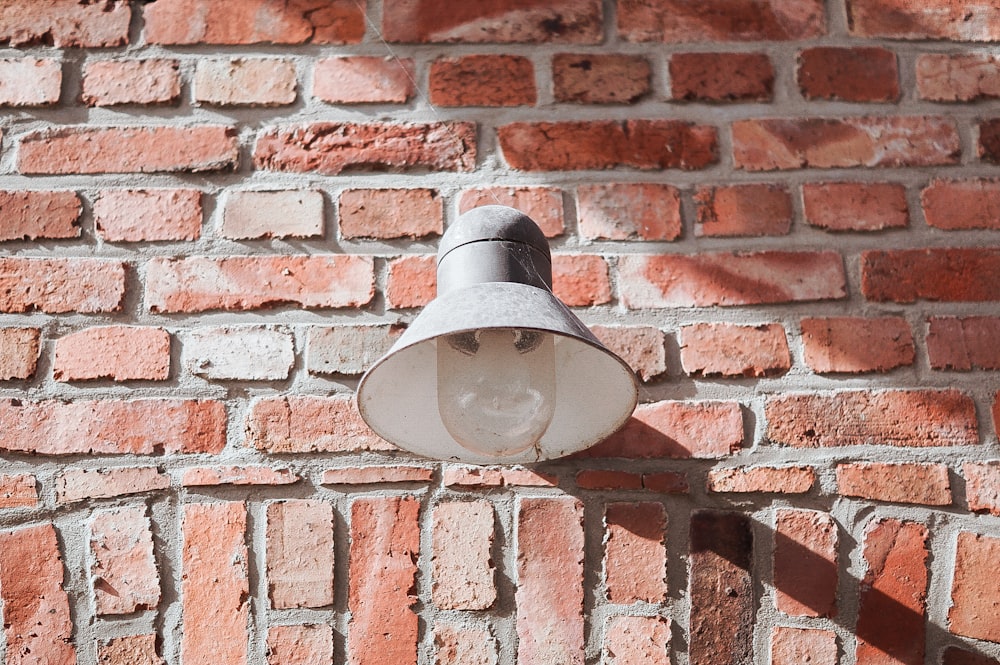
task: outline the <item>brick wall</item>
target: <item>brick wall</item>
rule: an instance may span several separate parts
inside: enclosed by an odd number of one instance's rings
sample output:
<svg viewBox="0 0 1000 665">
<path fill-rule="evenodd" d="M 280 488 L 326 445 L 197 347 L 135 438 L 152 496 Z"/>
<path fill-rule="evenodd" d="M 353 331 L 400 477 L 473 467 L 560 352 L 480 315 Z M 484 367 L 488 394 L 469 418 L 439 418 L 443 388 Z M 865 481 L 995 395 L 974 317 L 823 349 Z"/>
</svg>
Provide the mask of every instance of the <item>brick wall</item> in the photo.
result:
<svg viewBox="0 0 1000 665">
<path fill-rule="evenodd" d="M 464 665 L 983 664 L 1000 659 L 1000 374 L 1000 5 L 982 0 L 371 0 L 160 0 L 154 1 L 0 0 L 0 589 L 5 663 Z M 497 202 L 517 206 L 537 219 L 554 246 L 555 291 L 639 372 L 642 403 L 624 430 L 578 457 L 529 468 L 445 466 L 398 453 L 363 427 L 351 400 L 359 376 L 433 295 L 433 256 L 440 233 L 466 208 Z"/>
</svg>

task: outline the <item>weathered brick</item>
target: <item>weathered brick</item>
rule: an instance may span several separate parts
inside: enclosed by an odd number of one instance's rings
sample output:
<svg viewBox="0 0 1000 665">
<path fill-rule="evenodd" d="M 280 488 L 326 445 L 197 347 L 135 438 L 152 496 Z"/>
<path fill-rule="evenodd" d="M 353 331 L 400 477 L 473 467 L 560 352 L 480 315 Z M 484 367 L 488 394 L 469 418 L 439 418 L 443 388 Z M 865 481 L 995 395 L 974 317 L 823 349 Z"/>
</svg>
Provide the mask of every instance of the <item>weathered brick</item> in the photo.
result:
<svg viewBox="0 0 1000 665">
<path fill-rule="evenodd" d="M 832 317 L 828 318 L 809 318 L 801 320 L 801 327 L 805 362 L 816 373 L 839 373 L 884 372 L 898 367 L 912 365 L 915 357 L 915 347 L 909 323 L 903 317 L 866 318 L 857 317 Z"/>
<path fill-rule="evenodd" d="M 283 238 L 290 237 L 301 238 L 322 237 L 324 233 L 324 198 L 318 190 L 297 190 L 267 191 L 231 191 L 226 196 L 223 211 L 222 222 L 219 232 L 222 237 L 233 239 Z"/>
<path fill-rule="evenodd" d="M 179 71 L 179 61 L 171 59 L 149 59 L 145 60 L 107 60 L 91 61 L 84 64 L 81 99 L 86 105 L 99 107 L 132 104 L 136 105 L 169 104 L 178 101 L 181 91 L 181 79 Z"/>
<path fill-rule="evenodd" d="M 558 477 L 554 475 L 527 468 L 506 466 L 502 467 L 460 466 L 462 467 L 446 466 L 442 474 L 444 486 L 479 487 L 518 486 L 535 487 L 556 487 L 560 484 Z"/>
<path fill-rule="evenodd" d="M 594 104 L 634 103 L 649 93 L 651 88 L 651 65 L 644 56 L 625 54 L 580 54 L 558 53 L 552 59 L 553 96 L 557 102 L 572 102 Z"/>
<path fill-rule="evenodd" d="M 966 102 L 1000 98 L 1000 57 L 988 54 L 959 53 L 955 54 L 929 53 L 918 56 L 916 63 L 916 86 L 920 98 L 932 101 L 945 102 L 961 101 Z"/>
<path fill-rule="evenodd" d="M 579 217 L 579 231 L 585 237 L 597 240 L 621 240 L 666 241 L 678 239 L 682 233 L 682 220 L 679 190 L 673 186 L 655 183 L 615 183 L 595 185 L 582 185 L 577 188 L 577 213 Z"/>
<path fill-rule="evenodd" d="M 438 58 L 430 64 L 428 88 L 430 103 L 444 107 L 465 106 L 502 107 L 534 105 L 537 99 L 533 62 L 524 56 L 506 55 L 465 55 L 467 56 Z"/>
<path fill-rule="evenodd" d="M 642 478 L 641 474 L 625 471 L 602 469 L 585 469 L 577 472 L 575 479 L 576 484 L 580 489 L 599 490 L 633 490 L 642 488 Z"/>
<path fill-rule="evenodd" d="M 491 503 L 484 500 L 470 501 L 446 501 L 435 506 L 433 510 L 432 535 L 433 552 L 432 559 L 432 596 L 435 606 L 441 609 L 481 610 L 489 609 L 497 599 L 494 566 L 491 553 L 494 539 L 494 511 Z"/>
<path fill-rule="evenodd" d="M 1000 558 L 1000 539 L 963 530 L 957 537 L 955 566 L 951 594 L 952 603 L 948 616 L 949 629 L 952 633 L 974 638 L 1000 642 L 1000 579 L 996 574 L 996 563 Z"/>
<path fill-rule="evenodd" d="M 182 532 L 183 537 L 181 591 L 183 614 L 183 636 L 180 644 L 183 661 L 186 665 L 208 665 L 221 662 L 244 665 L 248 662 L 249 595 L 248 554 L 246 543 L 247 508 L 242 502 L 216 502 L 184 505 L 183 509 Z"/>
<path fill-rule="evenodd" d="M 880 392 L 854 391 L 812 394 L 791 394 L 769 398 L 765 406 L 768 439 L 776 443 L 798 447 L 830 447 L 860 445 L 882 445 L 916 447 L 962 445 L 974 445 L 979 443 L 974 401 L 970 397 L 956 390 L 889 390 Z"/>
<path fill-rule="evenodd" d="M 980 302 L 1000 300 L 1000 248 L 929 248 L 925 249 L 872 250 L 861 253 L 861 289 L 865 297 L 870 301 L 908 303 L 918 300 Z"/>
<path fill-rule="evenodd" d="M 670 169 L 702 169 L 718 161 L 717 139 L 715 127 L 674 120 L 634 120 L 612 121 L 516 122 L 498 127 L 497 136 L 505 159 L 512 168 L 524 171 L 551 171 L 609 169 L 623 166 L 643 170 Z"/>
<path fill-rule="evenodd" d="M 860 665 L 874 665 L 891 662 L 907 665 L 922 665 L 924 659 L 927 583 L 928 531 L 925 525 L 893 519 L 880 519 L 872 522 L 865 531 L 864 546 L 864 558 L 867 564 L 867 571 L 860 585 L 859 611 L 856 632 L 857 637 L 856 662 Z"/>
<path fill-rule="evenodd" d="M 396 496 L 355 499 L 351 507 L 351 544 L 350 551 L 348 605 L 351 617 L 348 629 L 347 648 L 349 665 L 376 665 L 389 662 L 400 665 L 415 665 L 417 661 L 418 617 L 412 608 L 418 599 L 415 594 L 416 558 L 420 548 L 420 535 L 418 517 L 420 502 L 415 499 Z"/>
<path fill-rule="evenodd" d="M 847 4 L 849 28 L 852 35 L 860 37 L 884 37 L 896 39 L 943 39 L 961 41 L 1000 41 L 1000 8 L 990 3 L 982 3 L 971 0 L 925 0 L 917 5 L 905 0 L 850 0 Z"/>
<path fill-rule="evenodd" d="M 164 399 L 145 399 L 129 401 L 101 400 L 80 400 L 73 402 L 54 400 L 28 402 L 17 399 L 0 400 L 0 450 L 51 455 L 90 454 L 133 454 L 218 453 L 225 445 L 226 419 L 224 406 L 220 402 Z"/>
<path fill-rule="evenodd" d="M 146 514 L 146 507 L 124 507 L 98 511 L 89 522 L 89 547 L 91 555 L 90 572 L 97 615 L 113 615 L 128 614 L 140 610 L 155 609 L 160 601 L 160 581 L 153 550 L 153 540 L 150 521 Z"/>
<path fill-rule="evenodd" d="M 566 665 L 584 665 L 584 600 L 583 577 L 584 548 L 583 505 L 579 499 L 568 497 L 522 498 L 517 503 L 516 526 L 517 558 L 517 582 L 515 597 L 517 609 L 517 662 L 522 665 L 543 665 L 556 662 Z"/>
<path fill-rule="evenodd" d="M 406 238 L 417 238 L 442 234 L 444 212 L 442 199 L 436 190 L 424 188 L 406 189 L 351 189 L 343 191 L 339 198 L 339 224 L 341 236 L 346 239 L 367 238 L 387 239 Z"/>
<path fill-rule="evenodd" d="M 458 42 L 471 43 L 573 43 L 596 44 L 601 41 L 603 13 L 600 0 L 553 0 L 542 3 L 525 3 L 514 0 L 493 0 L 471 4 L 451 5 L 432 4 L 424 5 L 402 0 L 386 0 L 383 8 L 382 33 L 385 39 L 395 42 L 430 43 Z"/>
<path fill-rule="evenodd" d="M 294 0 L 290 2 L 275 2 L 271 0 L 244 0 L 237 4 L 219 3 L 209 0 L 161 0 L 156 4 L 144 8 L 145 34 L 147 43 L 170 45 L 201 44 L 218 44 L 231 45 L 265 43 L 284 44 L 343 44 L 361 42 L 365 32 L 364 8 L 349 0 Z"/>
<path fill-rule="evenodd" d="M 941 665 L 996 665 L 997 660 L 988 655 L 972 651 L 968 651 L 956 646 L 949 646 L 942 651 Z"/>
<path fill-rule="evenodd" d="M 128 30 L 131 17 L 131 3 L 123 0 L 113 0 L 101 3 L 81 3 L 76 0 L 39 0 L 28 5 L 14 0 L 4 0 L 0 5 L 0 43 L 6 42 L 12 47 L 48 45 L 58 48 L 87 47 L 110 47 L 121 46 L 128 43 Z"/>
<path fill-rule="evenodd" d="M 58 103 L 61 90 L 62 78 L 61 63 L 58 59 L 22 58 L 0 58 L 0 106 L 9 106 L 16 107 L 52 105 Z"/>
<path fill-rule="evenodd" d="M 792 616 L 833 617 L 836 613 L 838 578 L 838 532 L 837 525 L 829 514 L 814 511 L 783 509 L 776 512 L 775 519 L 773 562 L 773 578 L 775 593 L 775 607 L 780 611 Z"/>
<path fill-rule="evenodd" d="M 948 469 L 944 464 L 903 463 L 899 464 L 855 462 L 838 465 L 836 469 L 838 491 L 841 495 L 878 501 L 940 506 L 950 505 L 952 501 Z"/>
<path fill-rule="evenodd" d="M 802 663 L 813 665 L 838 665 L 838 654 L 836 633 L 831 630 L 775 626 L 772 633 L 770 647 L 772 665 L 798 665 Z"/>
<path fill-rule="evenodd" d="M 642 326 L 597 326 L 590 326 L 591 330 L 605 346 L 628 363 L 628 364 L 645 382 L 666 373 L 665 334 L 657 328 Z"/>
<path fill-rule="evenodd" d="M 155 467 L 147 466 L 133 467 L 129 466 L 98 469 L 68 469 L 56 474 L 55 481 L 56 501 L 59 505 L 94 499 L 117 497 L 166 489 L 170 486 L 170 477 Z"/>
<path fill-rule="evenodd" d="M 75 238 L 80 236 L 79 218 L 82 212 L 82 205 L 78 195 L 70 191 L 21 191 L 0 191 L 0 241 Z"/>
<path fill-rule="evenodd" d="M 366 450 L 396 450 L 393 446 L 375 435 L 362 420 L 352 399 L 344 397 L 316 397 L 301 395 L 292 395 L 284 397 L 273 397 L 261 399 L 252 405 L 246 424 L 246 435 L 248 443 L 258 450 L 274 454 L 305 452 L 358 452 Z"/>
<path fill-rule="evenodd" d="M 278 106 L 292 104 L 296 98 L 296 74 L 294 65 L 290 60 L 267 58 L 235 58 L 230 60 L 201 58 L 197 61 L 192 85 L 194 102 L 204 104 L 222 106 Z"/>
<path fill-rule="evenodd" d="M 688 589 L 691 605 L 689 621 L 690 631 L 689 652 L 692 662 L 705 663 L 735 663 L 752 661 L 751 649 L 754 620 L 753 575 L 752 565 L 754 545 L 750 519 L 745 515 L 731 512 L 697 511 L 691 515 Z"/>
<path fill-rule="evenodd" d="M 824 6 L 821 0 L 763 0 L 751 3 L 711 0 L 692 5 L 684 0 L 618 0 L 618 34 L 629 41 L 660 41 L 667 42 L 791 40 L 807 39 L 825 34 L 826 30 Z"/>
<path fill-rule="evenodd" d="M 713 253 L 693 255 L 622 255 L 618 261 L 619 282 L 624 303 L 630 309 L 666 307 L 689 307 L 726 306 L 840 299 L 846 296 L 846 277 L 841 255 L 834 251 L 758 251 Z"/>
<path fill-rule="evenodd" d="M 459 212 L 464 213 L 474 208 L 486 205 L 504 205 L 515 208 L 530 217 L 539 227 L 547 238 L 559 236 L 564 232 L 564 208 L 561 190 L 553 187 L 532 186 L 522 187 L 499 187 L 487 187 L 464 191 L 459 200 Z"/>
<path fill-rule="evenodd" d="M 1000 117 L 980 122 L 978 126 L 978 144 L 977 153 L 982 161 L 996 164 L 1000 164 Z"/>
<path fill-rule="evenodd" d="M 1 474 L 0 479 L 0 508 L 4 509 L 11 508 L 36 507 L 38 503 L 37 481 L 34 475 L 28 474 Z"/>
<path fill-rule="evenodd" d="M 235 465 L 205 466 L 188 468 L 184 472 L 179 483 L 184 487 L 216 486 L 223 485 L 283 485 L 294 484 L 300 480 L 299 476 L 287 468 L 276 468 L 260 465 L 239 466 Z"/>
<path fill-rule="evenodd" d="M 291 625 L 273 625 L 269 628 L 267 636 L 267 665 L 328 665 L 334 661 L 333 646 L 333 627 L 328 624 Z"/>
<path fill-rule="evenodd" d="M 896 102 L 900 95 L 899 77 L 896 56 L 893 51 L 879 47 L 859 47 L 853 48 L 831 47 L 815 47 L 801 51 L 798 60 L 797 78 L 800 89 L 804 97 L 809 100 L 823 99 L 859 102 Z"/>
<path fill-rule="evenodd" d="M 327 327 L 316 326 L 309 328 L 307 342 L 306 364 L 309 372 L 313 374 L 328 374 L 359 375 L 366 371 L 377 360 L 386 353 L 402 331 L 401 327 L 390 325 L 339 325 Z"/>
<path fill-rule="evenodd" d="M 1000 229 L 1000 217 L 996 212 L 1000 207 L 1000 180 L 990 179 L 948 180 L 935 178 L 921 193 L 921 203 L 927 224 L 933 227 L 948 230 L 981 229 Z"/>
<path fill-rule="evenodd" d="M 421 256 L 413 255 L 389 260 L 389 271 L 385 291 L 387 303 L 390 308 L 397 309 L 420 307 L 430 302 L 436 295 L 436 258 L 432 255 Z"/>
<path fill-rule="evenodd" d="M 802 190 L 805 218 L 808 224 L 829 231 L 873 231 L 908 227 L 909 215 L 905 186 L 892 183 L 822 182 L 802 184 Z"/>
<path fill-rule="evenodd" d="M 662 616 L 614 616 L 608 620 L 603 643 L 603 649 L 615 665 L 671 665 L 669 656 L 671 625 L 670 619 Z"/>
<path fill-rule="evenodd" d="M 748 184 L 717 187 L 698 187 L 694 196 L 697 214 L 696 235 L 714 237 L 785 235 L 789 233 L 794 215 L 790 191 L 783 186 L 770 184 Z"/>
<path fill-rule="evenodd" d="M 36 328 L 21 328 L 0 328 L 0 380 L 23 379 L 31 378 L 35 373 L 40 350 L 40 330 Z"/>
<path fill-rule="evenodd" d="M 98 235 L 106 241 L 117 242 L 177 241 L 198 239 L 201 235 L 202 217 L 202 192 L 194 189 L 141 189 L 137 190 L 108 189 L 99 191 L 93 202 L 93 214 Z"/>
<path fill-rule="evenodd" d="M 255 168 L 262 170 L 325 175 L 336 175 L 346 170 L 368 169 L 385 170 L 429 169 L 439 171 L 472 171 L 476 162 L 476 125 L 469 122 L 443 122 L 424 124 L 378 123 L 334 123 L 326 122 L 273 128 L 264 131 L 258 138 L 253 155 Z"/>
<path fill-rule="evenodd" d="M 385 465 L 373 465 L 371 466 L 360 466 L 326 469 L 323 473 L 321 483 L 325 485 L 379 485 L 387 483 L 428 483 L 434 478 L 434 470 L 429 467 L 400 465 L 389 466 Z"/>
<path fill-rule="evenodd" d="M 928 116 L 902 116 L 873 117 L 827 118 L 753 119 L 732 122 L 734 167 L 749 171 L 763 171 L 806 168 L 891 167 L 948 165 L 958 163 L 961 150 L 955 122 L 951 118 Z"/>
<path fill-rule="evenodd" d="M 1000 391 L 995 393 L 991 411 L 992 419 L 994 426 L 994 430 L 1000 432 Z"/>
<path fill-rule="evenodd" d="M 769 57 L 762 53 L 676 53 L 669 58 L 670 97 L 675 100 L 709 102 L 735 102 L 768 101 L 772 99 L 775 74 Z"/>
<path fill-rule="evenodd" d="M 414 63 L 412 59 L 368 56 L 347 56 L 317 59 L 313 71 L 313 95 L 320 100 L 334 104 L 389 103 L 405 103 L 415 94 Z"/>
<path fill-rule="evenodd" d="M 720 468 L 710 470 L 707 479 L 707 489 L 711 492 L 731 492 L 746 493 L 755 492 L 796 494 L 809 492 L 815 484 L 816 478 L 815 470 L 808 466 L 785 467 L 759 466 L 758 467 Z"/>
<path fill-rule="evenodd" d="M 191 373 L 209 380 L 235 380 L 266 381 L 287 379 L 294 363 L 294 342 L 290 333 L 263 326 L 241 326 L 217 328 L 199 328 L 188 332 L 183 339 L 185 367 Z"/>
<path fill-rule="evenodd" d="M 435 665 L 496 665 L 498 658 L 497 642 L 488 629 L 456 623 L 452 623 L 439 619 L 434 626 Z"/>
<path fill-rule="evenodd" d="M 711 459 L 724 457 L 737 451 L 742 445 L 744 437 L 743 420 L 739 404 L 732 402 L 691 402 L 663 401 L 639 405 L 632 416 L 619 431 L 595 446 L 576 454 L 580 458 L 601 458 L 612 457 L 635 458 L 696 458 Z"/>
<path fill-rule="evenodd" d="M 665 472 L 649 473 L 644 473 L 642 477 L 643 488 L 649 491 L 666 494 L 684 494 L 688 493 L 690 489 L 686 474 L 682 472 L 669 471 Z"/>
<path fill-rule="evenodd" d="M 266 534 L 267 588 L 272 607 L 280 609 L 303 607 L 324 607 L 332 604 L 334 599 L 334 518 L 332 505 L 326 501 L 286 500 L 268 504 Z"/>
<path fill-rule="evenodd" d="M 995 342 L 1000 336 L 1000 318 L 994 317 L 974 316 L 961 318 L 957 317 L 930 317 L 926 343 L 930 364 L 933 369 L 966 371 L 974 369 L 1000 370 L 1000 348 Z"/>
<path fill-rule="evenodd" d="M 589 306 L 607 303 L 611 300 L 611 291 L 607 263 L 603 257 L 595 255 L 582 255 L 555 254 L 552 258 L 553 292 L 566 306 Z"/>
<path fill-rule="evenodd" d="M 77 381 L 107 378 L 116 381 L 143 380 L 165 380 L 169 378 L 171 341 L 169 333 L 161 328 L 130 326 L 106 326 L 89 328 L 61 337 L 55 341 L 54 350 L 53 378 L 57 381 Z"/>
<path fill-rule="evenodd" d="M 99 643 L 97 654 L 97 665 L 165 665 L 165 661 L 159 654 L 157 650 L 157 634 L 144 634 L 115 638 Z"/>
<path fill-rule="evenodd" d="M 681 327 L 679 343 L 681 363 L 685 373 L 692 376 L 702 376 L 761 377 L 780 374 L 790 369 L 792 362 L 784 327 L 777 323 L 748 326 L 725 323 L 699 323 Z"/>
<path fill-rule="evenodd" d="M 667 588 L 666 572 L 667 568 L 667 557 L 665 535 L 667 524 L 667 514 L 663 504 L 656 502 L 626 503 L 616 502 L 606 505 L 604 517 L 604 570 L 606 597 L 611 603 L 630 604 L 637 602 L 660 603 L 666 598 Z"/>
<path fill-rule="evenodd" d="M 987 462 L 981 463 L 965 462 L 962 467 L 962 472 L 965 478 L 965 491 L 969 510 L 977 512 L 987 512 L 1000 517 L 1000 462 Z"/>
<path fill-rule="evenodd" d="M 20 141 L 17 166 L 19 173 L 33 175 L 175 172 L 203 172 L 235 169 L 238 159 L 238 143 L 235 129 L 225 126 L 201 125 L 197 126 L 113 127 L 88 127 L 76 126 L 37 130 L 27 134 Z"/>
<path fill-rule="evenodd" d="M 125 267 L 121 262 L 95 259 L 75 258 L 35 258 L 8 257 L 0 259 L 0 312 L 17 313 L 36 310 L 52 314 L 70 312 L 91 313 L 120 311 L 125 292 Z"/>
<path fill-rule="evenodd" d="M 6 662 L 12 665 L 26 665 L 30 663 L 47 663 L 53 665 L 73 665 L 77 662 L 72 637 L 73 627 L 67 594 L 62 587 L 64 581 L 63 564 L 56 533 L 51 523 L 0 532 L 0 596 L 4 608 L 3 625 L 6 636 Z"/>
<path fill-rule="evenodd" d="M 284 304 L 292 304 L 304 308 L 355 307 L 369 303 L 374 294 L 374 265 L 371 257 L 314 253 L 314 255 L 254 256 L 160 258 L 152 259 L 147 266 L 146 306 L 155 313 L 196 312 L 217 309 L 238 311 L 255 309 Z"/>
</svg>

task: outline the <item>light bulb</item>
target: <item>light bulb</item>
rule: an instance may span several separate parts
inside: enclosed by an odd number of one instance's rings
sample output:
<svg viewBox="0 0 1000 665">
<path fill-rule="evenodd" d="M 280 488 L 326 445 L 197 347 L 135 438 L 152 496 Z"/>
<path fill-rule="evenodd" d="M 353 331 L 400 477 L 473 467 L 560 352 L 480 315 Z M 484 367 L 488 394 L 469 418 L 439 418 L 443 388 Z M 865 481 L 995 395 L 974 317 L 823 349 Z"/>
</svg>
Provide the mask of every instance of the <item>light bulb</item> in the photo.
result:
<svg viewBox="0 0 1000 665">
<path fill-rule="evenodd" d="M 438 406 L 442 422 L 449 433 L 460 445 L 474 452 L 496 457 L 518 453 L 536 444 L 544 434 L 552 419 L 555 406 L 555 369 L 554 336 L 548 333 L 522 329 L 500 328 L 451 335 L 437 340 L 437 382 Z"/>
</svg>

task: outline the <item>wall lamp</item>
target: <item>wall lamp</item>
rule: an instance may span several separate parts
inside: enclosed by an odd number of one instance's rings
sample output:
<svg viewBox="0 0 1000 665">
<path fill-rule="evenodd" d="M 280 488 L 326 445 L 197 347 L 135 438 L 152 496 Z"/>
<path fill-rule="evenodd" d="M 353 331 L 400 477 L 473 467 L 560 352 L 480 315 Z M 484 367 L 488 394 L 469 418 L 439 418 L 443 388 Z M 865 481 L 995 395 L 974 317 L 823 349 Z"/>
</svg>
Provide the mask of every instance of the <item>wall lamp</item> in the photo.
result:
<svg viewBox="0 0 1000 665">
<path fill-rule="evenodd" d="M 617 430 L 631 415 L 638 399 L 635 374 L 624 361 L 601 344 L 588 328 L 552 293 L 551 255 L 543 233 L 527 215 L 506 206 L 481 206 L 462 215 L 441 238 L 437 259 L 437 297 L 427 305 L 391 348 L 363 376 L 357 393 L 360 415 L 378 435 L 401 448 L 434 459 L 475 463 L 527 463 L 564 456 L 591 446 Z"/>
</svg>

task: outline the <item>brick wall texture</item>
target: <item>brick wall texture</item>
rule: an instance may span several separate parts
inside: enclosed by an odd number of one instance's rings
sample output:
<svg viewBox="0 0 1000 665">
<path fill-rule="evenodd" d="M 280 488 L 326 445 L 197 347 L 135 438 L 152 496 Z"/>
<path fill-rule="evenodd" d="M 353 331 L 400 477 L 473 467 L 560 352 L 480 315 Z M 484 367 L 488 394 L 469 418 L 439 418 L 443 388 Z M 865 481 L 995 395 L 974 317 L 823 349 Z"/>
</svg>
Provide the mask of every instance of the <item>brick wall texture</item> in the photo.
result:
<svg viewBox="0 0 1000 665">
<path fill-rule="evenodd" d="M 8 665 L 750 665 L 977 665 L 1000 662 L 1000 6 L 987 0 L 0 0 L 0 658 Z M 441 234 L 470 208 L 494 202 L 517 207 L 536 219 L 553 246 L 556 293 L 638 372 L 641 404 L 623 429 L 587 452 L 531 467 L 446 465 L 405 454 L 367 430 L 352 400 L 359 378 L 434 296 L 434 254 Z"/>
</svg>

